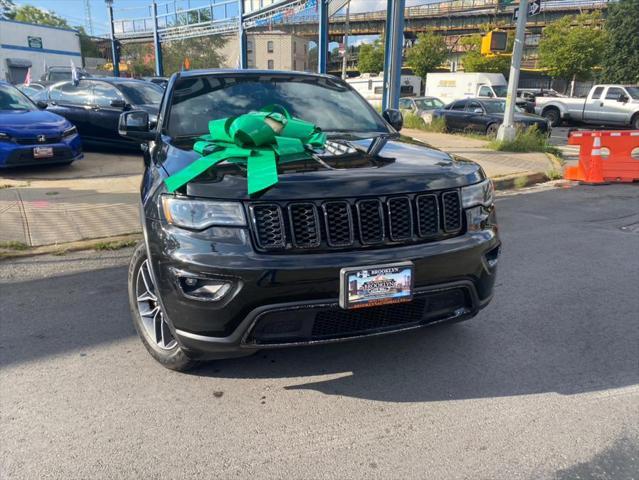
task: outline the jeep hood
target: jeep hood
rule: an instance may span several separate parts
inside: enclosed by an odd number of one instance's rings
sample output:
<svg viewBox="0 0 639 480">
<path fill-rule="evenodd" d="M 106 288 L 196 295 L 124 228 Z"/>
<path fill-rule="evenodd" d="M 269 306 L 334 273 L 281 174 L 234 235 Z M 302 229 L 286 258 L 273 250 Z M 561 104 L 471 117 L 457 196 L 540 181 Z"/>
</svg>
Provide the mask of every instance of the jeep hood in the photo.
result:
<svg viewBox="0 0 639 480">
<path fill-rule="evenodd" d="M 253 197 L 248 197 L 245 166 L 222 163 L 210 169 L 208 173 L 190 182 L 180 190 L 190 196 L 221 199 L 252 200 L 316 199 L 360 196 L 411 193 L 460 187 L 479 182 L 486 177 L 480 166 L 473 162 L 452 156 L 406 137 L 401 137 L 384 142 L 376 154 L 366 153 L 373 140 L 337 141 L 351 147 L 350 152 L 342 155 L 332 155 L 326 152 L 319 155 L 321 160 L 308 159 L 278 164 L 279 183 Z M 167 158 L 163 165 L 167 175 L 176 173 L 201 156 L 194 152 L 168 145 Z"/>
</svg>

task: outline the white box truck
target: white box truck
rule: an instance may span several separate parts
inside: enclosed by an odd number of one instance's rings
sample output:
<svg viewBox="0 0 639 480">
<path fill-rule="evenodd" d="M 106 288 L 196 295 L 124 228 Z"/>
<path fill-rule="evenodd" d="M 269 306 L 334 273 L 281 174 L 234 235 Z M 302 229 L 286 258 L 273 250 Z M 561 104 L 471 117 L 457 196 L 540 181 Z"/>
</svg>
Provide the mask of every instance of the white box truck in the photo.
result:
<svg viewBox="0 0 639 480">
<path fill-rule="evenodd" d="M 507 82 L 504 76 L 500 73 L 460 72 L 453 72 L 451 73 L 428 73 L 426 77 L 425 95 L 439 98 L 446 102 L 449 102 L 463 98 L 476 97 L 490 98 L 499 97 L 505 98 L 507 91 Z"/>
<path fill-rule="evenodd" d="M 428 73 L 426 77 L 425 95 L 439 98 L 446 103 L 465 98 L 506 98 L 508 84 L 504 76 L 499 73 L 463 72 L 456 72 L 452 73 Z M 517 97 L 516 101 L 516 105 L 529 113 L 534 113 L 534 103 L 524 98 Z"/>
<path fill-rule="evenodd" d="M 373 106 L 378 107 L 382 105 L 383 89 L 383 72 L 380 72 L 378 75 L 365 73 L 357 77 L 347 78 L 346 81 L 348 83 Z M 421 77 L 414 75 L 401 75 L 400 96 L 405 97 L 420 96 L 422 81 Z"/>
</svg>

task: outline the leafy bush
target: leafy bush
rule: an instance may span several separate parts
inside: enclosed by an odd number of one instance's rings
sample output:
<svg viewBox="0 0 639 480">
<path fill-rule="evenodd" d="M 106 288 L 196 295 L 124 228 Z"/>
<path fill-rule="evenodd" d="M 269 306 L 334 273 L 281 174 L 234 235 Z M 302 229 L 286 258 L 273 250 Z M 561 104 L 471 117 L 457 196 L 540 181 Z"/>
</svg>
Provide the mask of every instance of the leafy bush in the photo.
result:
<svg viewBox="0 0 639 480">
<path fill-rule="evenodd" d="M 546 134 L 539 131 L 536 124 L 524 130 L 518 131 L 514 140 L 501 142 L 497 140 L 492 140 L 489 145 L 492 149 L 499 151 L 520 152 L 547 152 L 559 155 L 561 151 L 549 143 L 549 138 Z"/>
<path fill-rule="evenodd" d="M 404 116 L 404 127 L 407 128 L 418 129 L 424 131 L 441 133 L 446 131 L 445 119 L 439 118 L 434 119 L 430 124 L 426 124 L 423 119 L 419 116 L 412 113 L 405 113 Z"/>
</svg>

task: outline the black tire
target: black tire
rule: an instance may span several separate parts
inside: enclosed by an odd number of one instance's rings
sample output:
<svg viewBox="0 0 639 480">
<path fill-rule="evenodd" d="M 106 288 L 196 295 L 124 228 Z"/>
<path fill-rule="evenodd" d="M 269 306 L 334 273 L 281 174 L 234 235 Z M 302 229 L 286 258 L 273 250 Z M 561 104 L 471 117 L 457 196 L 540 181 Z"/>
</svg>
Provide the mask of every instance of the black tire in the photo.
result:
<svg viewBox="0 0 639 480">
<path fill-rule="evenodd" d="M 499 129 L 499 124 L 496 123 L 492 123 L 487 126 L 486 131 L 486 136 L 493 138 L 495 138 Z"/>
<path fill-rule="evenodd" d="M 631 121 L 631 125 L 634 130 L 639 130 L 639 112 L 638 114 L 637 112 Z"/>
<path fill-rule="evenodd" d="M 128 288 L 130 308 L 134 326 L 142 342 L 151 356 L 166 368 L 177 371 L 186 371 L 198 365 L 198 362 L 189 357 L 182 349 L 177 342 L 169 348 L 161 348 L 149 334 L 143 322 L 136 291 L 136 286 L 141 269 L 148 258 L 144 242 L 140 242 L 136 247 L 131 259 L 128 274 Z M 162 315 L 165 315 L 160 304 L 155 304 L 160 310 Z"/>
<path fill-rule="evenodd" d="M 542 116 L 548 120 L 552 128 L 559 127 L 562 122 L 561 116 L 559 110 L 555 108 L 549 108 L 543 111 Z"/>
</svg>

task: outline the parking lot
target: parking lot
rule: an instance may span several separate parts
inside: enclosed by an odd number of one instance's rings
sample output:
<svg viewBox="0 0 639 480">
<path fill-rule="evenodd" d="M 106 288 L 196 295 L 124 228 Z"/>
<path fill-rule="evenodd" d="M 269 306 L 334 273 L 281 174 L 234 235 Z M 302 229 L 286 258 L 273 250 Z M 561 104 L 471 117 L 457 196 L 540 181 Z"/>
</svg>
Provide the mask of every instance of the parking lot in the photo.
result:
<svg viewBox="0 0 639 480">
<path fill-rule="evenodd" d="M 86 252 L 3 261 L 0 265 L 0 374 L 1 470 L 6 478 L 315 478 L 632 479 L 639 470 L 639 335 L 637 286 L 639 279 L 639 191 L 634 184 L 593 187 L 539 188 L 499 197 L 497 203 L 504 247 L 494 302 L 471 322 L 327 346 L 265 351 L 248 358 L 212 362 L 188 374 L 172 373 L 153 362 L 135 335 L 128 309 L 126 284 L 129 249 L 112 252 Z"/>
</svg>

